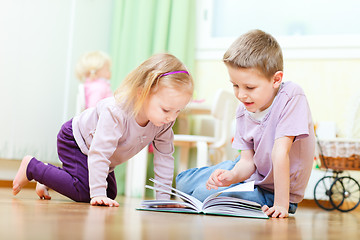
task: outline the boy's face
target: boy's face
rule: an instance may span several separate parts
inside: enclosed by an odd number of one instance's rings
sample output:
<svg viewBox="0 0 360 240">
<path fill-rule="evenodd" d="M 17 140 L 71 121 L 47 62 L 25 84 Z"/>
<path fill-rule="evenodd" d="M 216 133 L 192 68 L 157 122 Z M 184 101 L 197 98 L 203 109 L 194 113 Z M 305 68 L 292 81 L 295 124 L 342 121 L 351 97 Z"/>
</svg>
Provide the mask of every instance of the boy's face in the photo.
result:
<svg viewBox="0 0 360 240">
<path fill-rule="evenodd" d="M 247 110 L 251 112 L 262 111 L 271 106 L 272 102 L 275 97 L 281 82 L 283 73 L 280 71 L 275 73 L 273 77 L 270 80 L 263 75 L 259 73 L 256 69 L 250 68 L 236 68 L 231 66 L 227 66 L 230 80 L 233 85 L 234 93 L 237 98 L 243 103 Z"/>
</svg>

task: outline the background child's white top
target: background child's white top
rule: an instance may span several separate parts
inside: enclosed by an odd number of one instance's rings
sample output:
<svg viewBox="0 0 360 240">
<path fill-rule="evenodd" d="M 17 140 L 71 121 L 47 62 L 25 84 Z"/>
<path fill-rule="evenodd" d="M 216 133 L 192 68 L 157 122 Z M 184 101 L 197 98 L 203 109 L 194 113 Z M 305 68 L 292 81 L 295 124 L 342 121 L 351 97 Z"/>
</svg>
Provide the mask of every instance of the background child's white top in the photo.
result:
<svg viewBox="0 0 360 240">
<path fill-rule="evenodd" d="M 100 79 L 91 80 L 87 79 L 84 84 L 85 96 L 85 108 L 95 107 L 97 103 L 98 102 L 103 99 L 109 97 L 111 97 L 113 94 L 111 90 L 110 84 L 109 80 L 102 78 L 98 78 Z"/>
</svg>

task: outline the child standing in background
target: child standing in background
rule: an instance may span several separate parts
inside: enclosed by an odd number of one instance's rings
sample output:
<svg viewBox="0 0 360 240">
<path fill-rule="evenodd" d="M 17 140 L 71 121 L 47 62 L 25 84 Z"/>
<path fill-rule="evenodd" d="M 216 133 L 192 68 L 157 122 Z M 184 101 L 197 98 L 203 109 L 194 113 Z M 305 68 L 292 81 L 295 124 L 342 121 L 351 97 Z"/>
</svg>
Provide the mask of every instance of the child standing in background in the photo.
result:
<svg viewBox="0 0 360 240">
<path fill-rule="evenodd" d="M 79 80 L 84 83 L 85 99 L 85 109 L 92 107 L 95 107 L 97 102 L 105 98 L 109 97 L 113 95 L 110 85 L 111 73 L 111 61 L 109 56 L 105 53 L 101 51 L 93 51 L 85 54 L 81 57 L 76 66 L 76 75 Z"/>
<path fill-rule="evenodd" d="M 193 80 L 183 64 L 175 56 L 168 54 L 158 54 L 149 58 L 129 74 L 116 91 L 114 96 L 100 101 L 94 108 L 89 108 L 63 125 L 57 137 L 58 156 L 63 165 L 61 169 L 42 162 L 31 156 L 25 156 L 13 182 L 13 195 L 19 193 L 22 187 L 33 179 L 38 182 L 36 192 L 40 198 L 49 199 L 48 187 L 78 202 L 89 202 L 93 205 L 120 206 L 115 200 L 117 193 L 116 182 L 113 170 L 118 165 L 123 163 L 135 155 L 151 142 L 154 148 L 154 168 L 155 178 L 165 184 L 171 186 L 174 172 L 173 143 L 173 132 L 172 127 L 178 114 L 188 103 L 191 99 L 194 87 Z M 157 192 L 157 199 L 170 199 L 168 194 Z"/>
<path fill-rule="evenodd" d="M 213 193 L 238 184 L 244 181 L 255 181 L 255 192 L 229 193 L 224 195 L 235 197 L 260 203 L 264 212 L 269 216 L 282 218 L 288 217 L 288 213 L 295 213 L 298 203 L 303 199 L 306 186 L 309 179 L 313 163 L 315 144 L 314 128 L 306 96 L 303 91 L 297 84 L 290 82 L 282 82 L 283 74 L 283 60 L 281 48 L 275 39 L 270 35 L 260 30 L 254 30 L 243 35 L 234 42 L 224 55 L 223 59 L 228 71 L 235 95 L 240 102 L 236 114 L 236 132 L 232 146 L 236 149 L 242 150 L 240 156 L 234 161 L 226 161 L 214 166 L 190 169 L 179 174 L 176 179 L 178 189 L 195 197 L 202 201 L 208 196 Z"/>
</svg>

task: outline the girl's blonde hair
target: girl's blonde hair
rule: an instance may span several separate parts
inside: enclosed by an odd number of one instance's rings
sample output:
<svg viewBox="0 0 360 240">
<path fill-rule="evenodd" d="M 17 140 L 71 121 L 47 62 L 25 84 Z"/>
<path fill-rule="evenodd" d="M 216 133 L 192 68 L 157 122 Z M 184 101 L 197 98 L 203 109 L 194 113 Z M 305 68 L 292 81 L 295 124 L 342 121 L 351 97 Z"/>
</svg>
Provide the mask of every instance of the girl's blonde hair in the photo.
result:
<svg viewBox="0 0 360 240">
<path fill-rule="evenodd" d="M 77 77 L 80 81 L 85 81 L 85 79 L 94 75 L 98 71 L 103 68 L 106 63 L 108 63 L 110 67 L 111 63 L 111 60 L 109 56 L 104 52 L 100 51 L 94 51 L 92 52 L 88 52 L 83 55 L 82 56 L 78 62 L 76 66 L 75 72 Z"/>
<path fill-rule="evenodd" d="M 248 68 L 253 68 L 257 70 L 266 77 L 270 79 L 277 71 L 283 71 L 283 57 L 281 47 L 273 36 L 260 30 L 252 30 L 240 36 L 229 48 L 224 55 L 223 58 L 224 63 L 233 67 Z"/>
<path fill-rule="evenodd" d="M 121 104 L 122 107 L 133 116 L 137 116 L 147 98 L 151 95 L 156 93 L 160 88 L 165 87 L 175 89 L 191 95 L 193 94 L 194 85 L 193 80 L 191 75 L 187 73 L 187 69 L 183 63 L 173 55 L 165 53 L 153 55 L 127 75 L 121 84 L 115 92 L 115 98 L 118 104 Z M 186 71 L 184 72 L 178 72 L 167 75 L 164 74 L 176 71 Z"/>
</svg>

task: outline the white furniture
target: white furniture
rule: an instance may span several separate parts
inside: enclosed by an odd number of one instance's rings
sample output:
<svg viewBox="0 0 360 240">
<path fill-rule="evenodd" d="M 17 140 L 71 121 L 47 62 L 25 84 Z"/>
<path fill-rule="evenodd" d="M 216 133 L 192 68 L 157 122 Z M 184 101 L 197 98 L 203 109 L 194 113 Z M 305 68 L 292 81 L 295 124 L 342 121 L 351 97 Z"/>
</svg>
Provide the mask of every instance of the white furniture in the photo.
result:
<svg viewBox="0 0 360 240">
<path fill-rule="evenodd" d="M 77 115 L 81 113 L 81 112 L 85 110 L 85 95 L 84 84 L 79 82 L 78 89 L 76 97 L 76 108 L 75 115 Z"/>
<path fill-rule="evenodd" d="M 227 144 L 231 141 L 230 137 L 231 123 L 235 115 L 236 107 L 236 100 L 234 94 L 223 89 L 219 89 L 215 94 L 213 103 L 211 109 L 210 114 L 213 118 L 214 122 L 214 136 L 206 136 L 182 134 L 174 134 L 174 145 L 180 147 L 180 153 L 179 170 L 181 171 L 188 168 L 189 160 L 189 152 L 190 148 L 196 147 L 197 153 L 196 167 L 206 166 L 209 162 L 209 149 L 214 150 L 214 156 L 213 163 L 220 162 L 226 159 L 225 149 Z"/>
<path fill-rule="evenodd" d="M 147 171 L 148 150 L 148 146 L 146 146 L 146 147 L 126 162 L 127 166 L 126 169 L 125 192 L 125 196 L 130 197 L 137 197 L 141 198 L 144 196 Z"/>
<path fill-rule="evenodd" d="M 359 122 L 360 116 L 360 94 L 356 94 L 351 97 L 349 102 L 348 104 L 347 119 L 346 124 L 347 128 L 344 130 L 346 130 L 345 135 L 346 138 L 360 138 L 360 126 Z"/>
</svg>

